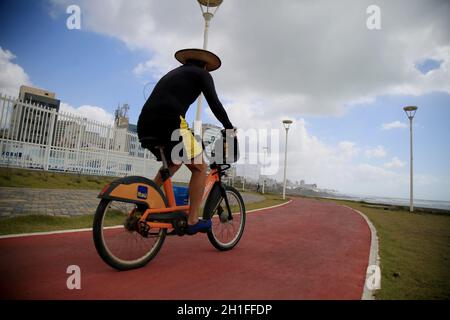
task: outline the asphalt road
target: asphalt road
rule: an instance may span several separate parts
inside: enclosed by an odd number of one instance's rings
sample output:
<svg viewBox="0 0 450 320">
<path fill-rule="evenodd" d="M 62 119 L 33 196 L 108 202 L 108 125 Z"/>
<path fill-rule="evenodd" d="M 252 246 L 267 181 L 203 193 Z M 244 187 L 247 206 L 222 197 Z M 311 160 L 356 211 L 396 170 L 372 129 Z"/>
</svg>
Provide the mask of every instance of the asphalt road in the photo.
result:
<svg viewBox="0 0 450 320">
<path fill-rule="evenodd" d="M 83 232 L 0 239 L 0 299 L 219 299 L 360 299 L 362 295 L 369 255 L 371 237 L 369 227 L 361 216 L 352 210 L 335 204 L 306 199 L 295 199 L 290 203 L 280 207 L 248 214 L 245 233 L 237 247 L 229 252 L 219 252 L 209 242 L 206 236 L 202 234 L 190 237 L 169 237 L 157 257 L 144 268 L 125 272 L 119 272 L 109 267 L 98 257 L 93 244 L 91 232 Z M 81 270 L 81 290 L 68 290 L 66 283 L 69 276 L 66 272 L 68 265 L 78 265 Z"/>
</svg>

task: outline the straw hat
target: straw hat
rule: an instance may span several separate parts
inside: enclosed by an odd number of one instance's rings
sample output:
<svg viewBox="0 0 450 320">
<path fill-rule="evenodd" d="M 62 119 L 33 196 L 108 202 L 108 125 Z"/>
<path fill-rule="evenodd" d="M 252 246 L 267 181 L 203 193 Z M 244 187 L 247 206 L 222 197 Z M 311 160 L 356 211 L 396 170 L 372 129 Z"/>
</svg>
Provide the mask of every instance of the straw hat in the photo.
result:
<svg viewBox="0 0 450 320">
<path fill-rule="evenodd" d="M 185 64 L 190 59 L 202 61 L 206 63 L 206 69 L 211 72 L 218 69 L 221 65 L 221 61 L 219 57 L 213 53 L 209 51 L 200 49 L 184 49 L 176 52 L 175 57 L 180 63 Z"/>
</svg>

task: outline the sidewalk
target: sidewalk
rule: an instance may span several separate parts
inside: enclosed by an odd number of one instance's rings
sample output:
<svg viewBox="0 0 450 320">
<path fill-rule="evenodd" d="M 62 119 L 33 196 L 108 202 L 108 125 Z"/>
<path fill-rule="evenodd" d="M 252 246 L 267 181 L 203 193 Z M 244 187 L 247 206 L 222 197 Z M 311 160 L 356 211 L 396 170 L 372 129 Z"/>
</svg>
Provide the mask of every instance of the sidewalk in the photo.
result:
<svg viewBox="0 0 450 320">
<path fill-rule="evenodd" d="M 81 190 L 59 189 L 45 189 L 23 188 L 0 188 L 0 217 L 23 215 L 24 214 L 33 214 L 63 216 L 76 216 L 88 214 L 93 214 L 98 206 L 99 200 L 97 196 L 100 190 Z M 244 202 L 249 203 L 265 200 L 262 195 L 251 194 L 243 193 Z"/>
</svg>

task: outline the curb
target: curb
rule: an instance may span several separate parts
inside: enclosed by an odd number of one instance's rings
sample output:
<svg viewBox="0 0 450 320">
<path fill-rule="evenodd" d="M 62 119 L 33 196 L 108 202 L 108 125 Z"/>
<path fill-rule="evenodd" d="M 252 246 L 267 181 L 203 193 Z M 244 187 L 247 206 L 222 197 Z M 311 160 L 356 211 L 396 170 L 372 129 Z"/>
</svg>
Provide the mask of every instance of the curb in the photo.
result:
<svg viewBox="0 0 450 320">
<path fill-rule="evenodd" d="M 379 245 L 379 240 L 377 235 L 377 231 L 375 227 L 365 214 L 355 209 L 348 206 L 343 205 L 343 206 L 352 210 L 362 216 L 368 225 L 371 233 L 371 239 L 370 252 L 368 262 L 368 266 L 374 265 L 380 268 Z M 375 295 L 376 290 L 372 290 L 368 288 L 367 283 L 368 278 L 373 274 L 366 272 L 366 280 L 364 284 L 364 288 L 361 300 L 375 300 Z"/>
<path fill-rule="evenodd" d="M 4 235 L 0 236 L 0 240 L 2 239 L 17 238 L 24 237 L 39 236 L 52 235 L 70 233 L 85 232 L 92 231 L 92 228 L 84 228 L 82 229 L 74 229 L 66 230 L 54 231 L 44 232 L 28 233 L 20 234 Z"/>
<path fill-rule="evenodd" d="M 288 201 L 284 203 L 268 207 L 256 209 L 250 210 L 245 212 L 248 213 L 260 211 L 262 211 L 275 208 L 290 204 L 293 201 L 291 200 Z"/>
</svg>

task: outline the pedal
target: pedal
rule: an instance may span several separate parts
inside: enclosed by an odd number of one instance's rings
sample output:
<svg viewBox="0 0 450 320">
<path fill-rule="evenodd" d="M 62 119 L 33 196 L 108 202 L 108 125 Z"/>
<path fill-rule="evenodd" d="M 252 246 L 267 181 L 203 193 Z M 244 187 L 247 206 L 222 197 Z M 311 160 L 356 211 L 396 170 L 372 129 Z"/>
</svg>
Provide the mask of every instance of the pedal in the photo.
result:
<svg viewBox="0 0 450 320">
<path fill-rule="evenodd" d="M 183 217 L 185 218 L 175 220 L 172 222 L 174 229 L 168 234 L 174 235 L 183 236 L 186 234 L 187 228 L 187 217 Z"/>
<path fill-rule="evenodd" d="M 150 228 L 146 222 L 144 221 L 139 221 L 138 226 L 138 233 L 142 235 L 143 237 L 147 238 L 149 236 Z"/>
</svg>

